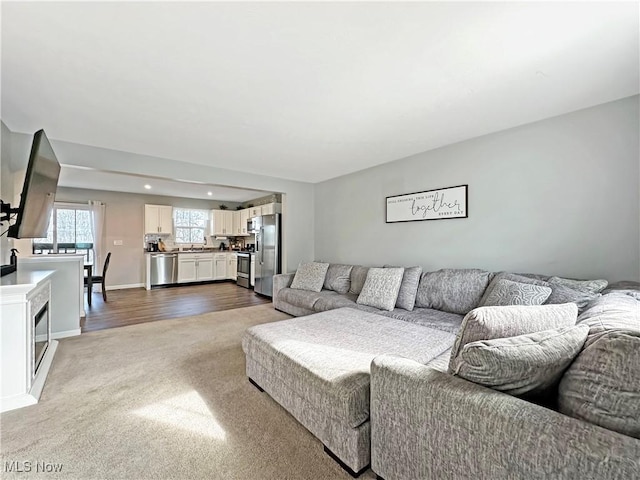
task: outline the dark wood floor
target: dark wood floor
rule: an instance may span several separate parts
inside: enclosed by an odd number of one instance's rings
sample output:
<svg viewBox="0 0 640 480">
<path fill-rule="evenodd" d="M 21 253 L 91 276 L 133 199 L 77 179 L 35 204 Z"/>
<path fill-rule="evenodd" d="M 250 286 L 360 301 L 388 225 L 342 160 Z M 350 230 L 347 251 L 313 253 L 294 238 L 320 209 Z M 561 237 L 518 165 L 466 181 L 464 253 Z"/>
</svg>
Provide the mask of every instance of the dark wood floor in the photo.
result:
<svg viewBox="0 0 640 480">
<path fill-rule="evenodd" d="M 249 289 L 240 287 L 232 282 L 219 282 L 215 283 L 155 289 L 148 291 L 142 288 L 107 291 L 108 301 L 104 303 L 101 293 L 93 293 L 91 308 L 87 303 L 85 294 L 85 310 L 87 315 L 81 325 L 82 332 L 86 332 L 160 320 L 201 314 L 209 312 L 232 309 L 269 303 L 270 299 L 259 296 Z"/>
</svg>

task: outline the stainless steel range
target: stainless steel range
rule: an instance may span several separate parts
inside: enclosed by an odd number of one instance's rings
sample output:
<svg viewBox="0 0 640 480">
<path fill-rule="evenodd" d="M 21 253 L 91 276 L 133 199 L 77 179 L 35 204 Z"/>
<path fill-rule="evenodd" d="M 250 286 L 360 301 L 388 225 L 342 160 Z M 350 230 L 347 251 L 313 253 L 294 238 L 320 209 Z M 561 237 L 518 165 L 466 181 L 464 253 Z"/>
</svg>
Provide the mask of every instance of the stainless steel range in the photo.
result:
<svg viewBox="0 0 640 480">
<path fill-rule="evenodd" d="M 237 285 L 247 288 L 251 288 L 250 287 L 251 265 L 250 252 L 237 252 Z"/>
</svg>

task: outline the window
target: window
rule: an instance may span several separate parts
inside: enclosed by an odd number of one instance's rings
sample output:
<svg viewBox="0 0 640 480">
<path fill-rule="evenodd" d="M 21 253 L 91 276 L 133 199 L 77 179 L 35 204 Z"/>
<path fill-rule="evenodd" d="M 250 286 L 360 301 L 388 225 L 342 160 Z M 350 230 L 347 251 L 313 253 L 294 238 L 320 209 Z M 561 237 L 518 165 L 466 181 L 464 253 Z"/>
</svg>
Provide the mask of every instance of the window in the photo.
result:
<svg viewBox="0 0 640 480">
<path fill-rule="evenodd" d="M 93 235 L 91 211 L 88 206 L 82 205 L 56 204 L 53 209 L 46 238 L 33 239 L 33 253 L 84 253 L 89 261 L 93 261 Z"/>
<path fill-rule="evenodd" d="M 174 208 L 175 239 L 175 243 L 192 244 L 201 244 L 205 243 L 205 232 L 207 227 L 209 212 L 208 210 Z"/>
</svg>

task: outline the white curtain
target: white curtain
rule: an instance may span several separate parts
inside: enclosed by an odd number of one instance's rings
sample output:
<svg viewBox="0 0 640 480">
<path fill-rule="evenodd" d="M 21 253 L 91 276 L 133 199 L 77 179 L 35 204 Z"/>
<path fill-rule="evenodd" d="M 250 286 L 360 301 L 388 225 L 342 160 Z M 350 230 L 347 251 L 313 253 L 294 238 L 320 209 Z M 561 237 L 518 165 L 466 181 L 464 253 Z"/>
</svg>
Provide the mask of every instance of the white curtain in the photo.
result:
<svg viewBox="0 0 640 480">
<path fill-rule="evenodd" d="M 101 275 L 103 263 L 106 257 L 105 246 L 106 248 L 105 231 L 105 215 L 106 205 L 99 201 L 88 201 L 91 210 L 92 220 L 93 248 L 94 258 L 93 275 Z"/>
</svg>

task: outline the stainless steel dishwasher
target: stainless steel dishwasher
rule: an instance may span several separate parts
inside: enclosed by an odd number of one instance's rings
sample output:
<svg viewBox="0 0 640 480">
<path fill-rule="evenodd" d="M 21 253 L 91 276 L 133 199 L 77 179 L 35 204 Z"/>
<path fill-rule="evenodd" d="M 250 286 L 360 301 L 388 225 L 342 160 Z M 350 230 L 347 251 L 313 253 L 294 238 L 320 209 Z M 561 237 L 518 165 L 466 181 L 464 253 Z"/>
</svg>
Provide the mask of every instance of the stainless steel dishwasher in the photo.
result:
<svg viewBox="0 0 640 480">
<path fill-rule="evenodd" d="M 165 285 L 175 284 L 178 280 L 178 254 L 174 253 L 155 253 L 150 255 L 150 283 L 151 287 Z"/>
</svg>

